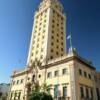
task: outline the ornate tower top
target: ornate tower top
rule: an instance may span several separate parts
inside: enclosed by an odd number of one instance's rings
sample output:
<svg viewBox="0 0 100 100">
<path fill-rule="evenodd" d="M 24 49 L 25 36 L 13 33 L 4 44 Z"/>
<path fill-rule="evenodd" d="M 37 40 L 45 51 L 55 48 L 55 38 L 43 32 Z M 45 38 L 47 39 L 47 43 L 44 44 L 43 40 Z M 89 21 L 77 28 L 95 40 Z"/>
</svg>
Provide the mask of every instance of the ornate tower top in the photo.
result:
<svg viewBox="0 0 100 100">
<path fill-rule="evenodd" d="M 39 10 L 44 9 L 46 7 L 50 7 L 58 10 L 62 12 L 63 11 L 63 7 L 60 1 L 58 0 L 42 0 L 42 1 L 39 6 Z"/>
<path fill-rule="evenodd" d="M 63 7 L 59 0 L 42 0 L 42 1 L 39 6 L 38 9 L 35 14 L 34 18 L 34 22 L 32 34 L 30 46 L 29 52 L 28 59 L 27 63 L 30 65 L 33 64 L 33 63 L 36 59 L 43 63 L 47 60 L 49 60 L 62 56 L 66 53 L 66 38 L 65 40 L 66 34 L 66 17 L 64 13 L 63 12 Z"/>
</svg>

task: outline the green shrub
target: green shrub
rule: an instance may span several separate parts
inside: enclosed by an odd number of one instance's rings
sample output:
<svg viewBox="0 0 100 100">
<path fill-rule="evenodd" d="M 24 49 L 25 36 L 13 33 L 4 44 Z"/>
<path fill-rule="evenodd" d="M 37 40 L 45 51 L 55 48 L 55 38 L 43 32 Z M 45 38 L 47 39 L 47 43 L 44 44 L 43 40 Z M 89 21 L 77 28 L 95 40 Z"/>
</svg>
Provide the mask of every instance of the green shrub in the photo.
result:
<svg viewBox="0 0 100 100">
<path fill-rule="evenodd" d="M 34 92 L 30 95 L 29 96 L 29 100 L 53 100 L 52 96 L 46 93 L 42 92 Z"/>
</svg>

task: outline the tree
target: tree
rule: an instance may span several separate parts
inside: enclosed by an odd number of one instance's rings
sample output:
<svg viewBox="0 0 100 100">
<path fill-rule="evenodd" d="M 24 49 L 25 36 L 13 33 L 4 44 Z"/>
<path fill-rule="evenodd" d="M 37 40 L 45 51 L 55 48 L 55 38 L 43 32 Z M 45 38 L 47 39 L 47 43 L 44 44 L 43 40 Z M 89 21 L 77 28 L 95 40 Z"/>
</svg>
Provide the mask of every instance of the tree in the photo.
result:
<svg viewBox="0 0 100 100">
<path fill-rule="evenodd" d="M 53 100 L 52 96 L 46 93 L 44 93 L 43 96 L 42 100 Z"/>
<path fill-rule="evenodd" d="M 50 90 L 50 86 L 48 86 L 44 81 L 44 84 L 40 86 L 38 80 L 37 82 L 37 78 L 38 68 L 36 67 L 41 67 L 42 63 L 37 59 L 36 58 L 32 65 L 32 67 L 35 71 L 35 75 L 33 72 L 33 76 L 31 86 L 29 84 L 27 88 L 27 93 L 28 97 L 27 95 L 28 98 L 26 99 L 31 100 L 53 100 L 52 96 L 48 93 L 49 88 Z M 45 70 L 45 81 L 46 79 L 46 68 Z M 30 90 L 31 88 L 31 92 Z"/>
<path fill-rule="evenodd" d="M 0 92 L 0 99 L 2 96 L 2 92 Z"/>
<path fill-rule="evenodd" d="M 48 87 L 46 83 L 41 86 L 40 87 L 38 83 L 35 83 L 33 87 L 33 89 L 31 93 L 29 94 L 28 99 L 29 100 L 53 100 L 52 96 L 49 94 L 48 94 L 47 90 L 48 92 L 49 87 L 49 85 Z"/>
<path fill-rule="evenodd" d="M 42 86 L 42 90 L 45 92 L 48 92 L 48 89 L 51 87 L 49 86 L 48 86 L 45 82 Z"/>
<path fill-rule="evenodd" d="M 52 96 L 44 92 L 39 92 L 41 91 L 37 92 L 33 92 L 31 93 L 33 94 L 29 95 L 29 99 L 27 100 L 53 100 Z"/>
</svg>

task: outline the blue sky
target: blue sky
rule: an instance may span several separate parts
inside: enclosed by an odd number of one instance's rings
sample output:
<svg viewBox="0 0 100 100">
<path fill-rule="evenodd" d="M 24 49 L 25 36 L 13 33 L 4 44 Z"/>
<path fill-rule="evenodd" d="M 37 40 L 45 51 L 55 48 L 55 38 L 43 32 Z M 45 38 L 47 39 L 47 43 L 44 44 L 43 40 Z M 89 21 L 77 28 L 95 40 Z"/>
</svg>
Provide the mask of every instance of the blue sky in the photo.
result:
<svg viewBox="0 0 100 100">
<path fill-rule="evenodd" d="M 7 83 L 10 82 L 10 77 L 12 73 L 13 70 L 16 69 L 18 70 L 23 69 L 26 64 L 27 59 L 28 51 L 30 40 L 33 22 L 34 11 L 38 8 L 38 5 L 41 0 L 0 0 L 0 83 L 5 82 Z M 92 60 L 98 71 L 99 70 L 100 71 L 100 25 L 100 0 L 61 0 L 64 6 L 65 12 L 67 16 L 67 33 L 72 33 L 73 40 L 73 44 L 74 46 L 77 50 L 79 54 L 85 58 Z M 69 41 L 67 41 L 68 45 L 69 47 Z"/>
</svg>

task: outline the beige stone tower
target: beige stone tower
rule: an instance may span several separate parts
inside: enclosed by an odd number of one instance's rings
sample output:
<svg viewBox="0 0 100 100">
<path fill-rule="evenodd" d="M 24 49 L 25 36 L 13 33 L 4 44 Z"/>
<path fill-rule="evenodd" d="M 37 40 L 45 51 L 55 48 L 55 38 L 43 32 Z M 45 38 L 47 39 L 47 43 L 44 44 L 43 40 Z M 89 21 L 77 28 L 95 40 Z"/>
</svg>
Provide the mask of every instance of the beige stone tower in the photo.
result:
<svg viewBox="0 0 100 100">
<path fill-rule="evenodd" d="M 11 77 L 12 78 L 10 91 L 9 92 L 9 100 L 27 100 L 29 92 L 29 87 L 33 86 L 35 82 L 38 82 L 41 87 L 46 81 L 46 84 L 51 88 L 47 91 L 53 96 L 54 100 L 100 100 L 99 98 L 98 91 L 100 90 L 99 73 L 97 73 L 95 68 L 90 62 L 79 55 L 78 54 L 75 49 L 71 48 L 69 52 L 65 56 L 66 50 L 66 18 L 63 12 L 63 8 L 59 0 L 42 0 L 42 2 L 40 3 L 38 11 L 35 13 L 34 20 L 32 35 L 29 52 L 27 63 L 27 67 L 23 70 L 18 71 L 14 71 L 14 72 Z M 34 61 L 36 62 L 36 59 L 41 61 L 45 63 L 41 65 L 41 66 L 37 63 L 33 63 Z M 30 68 L 29 66 L 32 66 L 33 64 L 36 65 Z M 47 59 L 51 61 L 47 62 Z M 54 59 L 52 60 L 49 59 Z"/>
<path fill-rule="evenodd" d="M 50 60 L 48 59 L 53 59 L 59 57 L 59 56 L 63 56 L 66 52 L 66 17 L 63 12 L 63 7 L 59 0 L 42 0 L 42 1 L 39 6 L 38 10 L 35 12 L 33 28 L 31 40 L 29 52 L 27 63 L 27 64 L 31 65 L 34 60 L 35 62 L 35 59 L 37 59 L 42 62 L 43 62 L 47 59 Z"/>
</svg>

